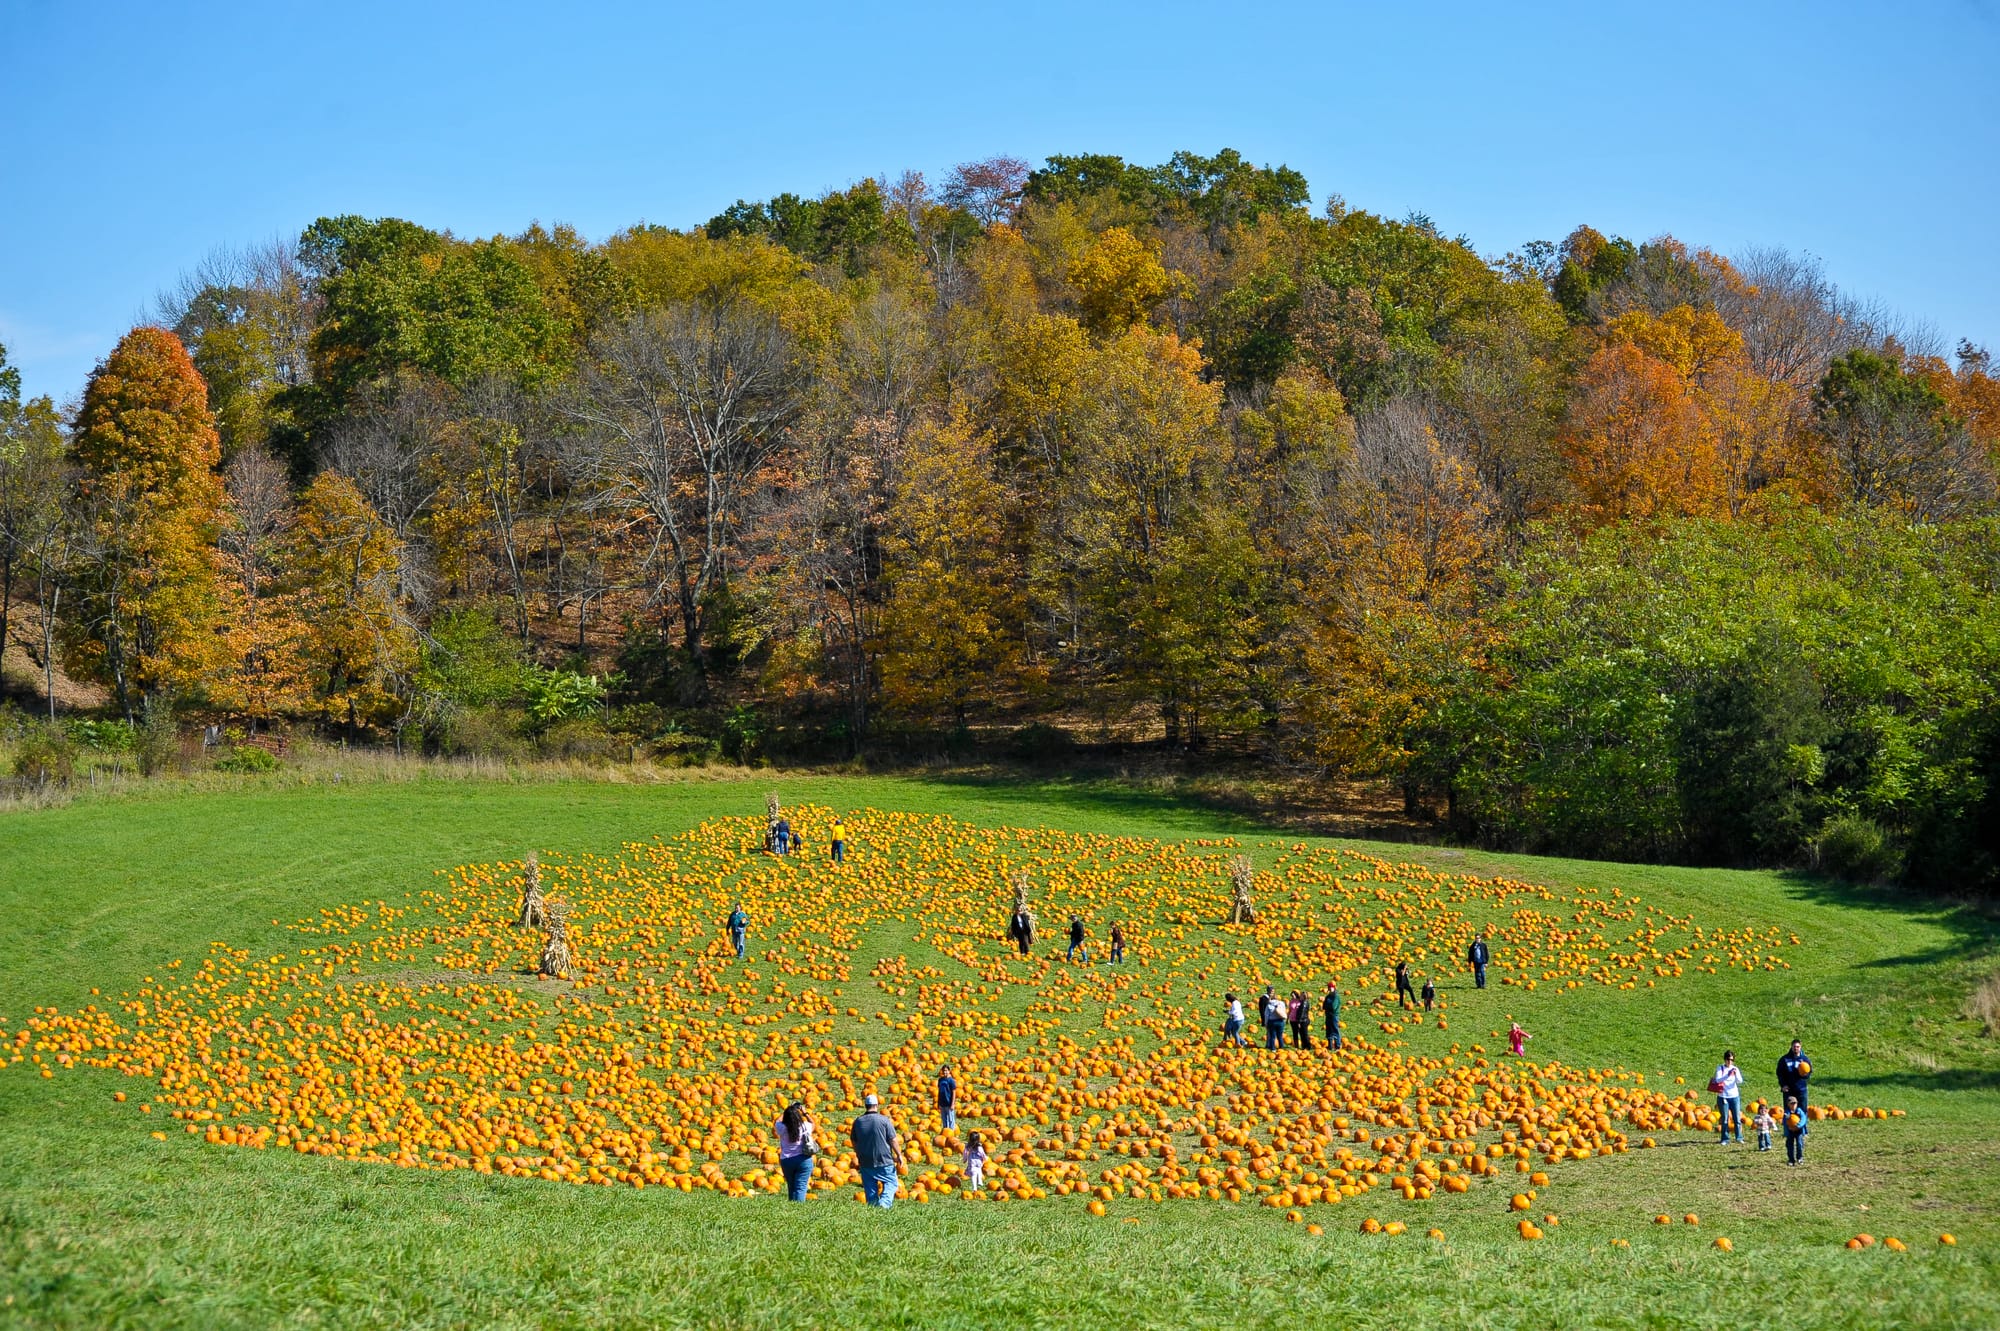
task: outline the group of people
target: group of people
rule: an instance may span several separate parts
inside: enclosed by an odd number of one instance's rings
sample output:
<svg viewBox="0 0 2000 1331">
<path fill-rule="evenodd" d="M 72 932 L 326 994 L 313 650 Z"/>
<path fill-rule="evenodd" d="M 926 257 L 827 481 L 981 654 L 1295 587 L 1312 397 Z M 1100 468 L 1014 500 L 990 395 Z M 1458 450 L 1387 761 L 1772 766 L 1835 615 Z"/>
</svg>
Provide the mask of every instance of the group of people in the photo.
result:
<svg viewBox="0 0 2000 1331">
<path fill-rule="evenodd" d="M 867 1205 L 890 1209 L 908 1164 L 899 1131 L 874 1092 L 864 1095 L 862 1110 L 849 1127 L 849 1136 Z M 787 1200 L 802 1202 L 808 1199 L 815 1161 L 820 1149 L 818 1126 L 810 1111 L 799 1101 L 788 1105 L 774 1126 Z M 984 1169 L 989 1157 L 979 1130 L 967 1133 L 961 1154 L 965 1187 L 975 1191 L 984 1188 Z M 955 1134 L 957 1082 L 948 1063 L 940 1067 L 936 1083 L 936 1100 L 942 1131 Z"/>
<path fill-rule="evenodd" d="M 767 830 L 766 852 L 780 856 L 788 856 L 800 853 L 804 847 L 804 842 L 796 833 L 787 818 L 780 814 L 769 822 Z M 843 817 L 836 816 L 830 828 L 829 844 L 831 861 L 844 864 L 847 830 Z"/>
<path fill-rule="evenodd" d="M 1773 1150 L 1772 1133 L 1782 1128 L 1788 1165 L 1800 1165 L 1809 1128 L 1809 1090 L 1812 1066 L 1800 1040 L 1794 1039 L 1775 1065 L 1781 1109 L 1760 1099 L 1753 1106 L 1752 1126 L 1757 1133 L 1759 1151 Z M 1742 1106 L 1742 1073 L 1731 1050 L 1726 1050 L 1711 1079 L 1708 1089 L 1716 1098 L 1720 1144 L 1743 1143 Z"/>
<path fill-rule="evenodd" d="M 1306 1050 L 1313 1049 L 1311 1034 L 1313 1000 L 1302 990 L 1294 990 L 1288 998 L 1276 994 L 1274 985 L 1267 984 L 1257 999 L 1260 1026 L 1264 1032 L 1267 1050 L 1286 1049 L 1288 1032 L 1291 1047 Z M 1341 1017 L 1342 997 L 1337 980 L 1329 980 L 1318 1002 L 1322 1017 L 1324 1044 L 1333 1051 L 1343 1049 Z M 1246 1020 L 1242 1002 L 1233 991 L 1225 995 L 1223 1043 L 1246 1047 L 1242 1032 Z"/>
<path fill-rule="evenodd" d="M 1036 938 L 1035 920 L 1025 908 L 1017 908 L 1010 917 L 1007 933 L 1023 959 L 1031 955 Z M 1081 959 L 1082 964 L 1091 964 L 1088 929 L 1079 914 L 1072 914 L 1068 924 L 1065 960 L 1074 963 Z M 1126 952 L 1126 935 L 1121 921 L 1113 921 L 1109 933 L 1108 964 L 1123 964 Z"/>
</svg>

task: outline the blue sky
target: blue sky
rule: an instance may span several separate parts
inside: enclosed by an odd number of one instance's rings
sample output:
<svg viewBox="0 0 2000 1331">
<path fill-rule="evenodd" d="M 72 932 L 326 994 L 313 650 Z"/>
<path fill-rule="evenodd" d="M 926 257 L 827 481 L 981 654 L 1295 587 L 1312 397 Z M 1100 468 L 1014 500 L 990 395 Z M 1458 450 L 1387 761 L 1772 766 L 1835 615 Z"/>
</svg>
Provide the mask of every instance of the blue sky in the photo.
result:
<svg viewBox="0 0 2000 1331">
<path fill-rule="evenodd" d="M 517 231 L 531 220 L 569 221 L 594 238 L 636 221 L 695 226 L 737 198 L 814 191 L 915 167 L 938 179 L 954 162 L 1001 153 L 1112 152 L 1150 164 L 1183 147 L 1209 152 L 1225 146 L 1303 170 L 1316 193 L 1397 217 L 1418 209 L 1493 255 L 1585 222 L 1639 239 L 1664 232 L 1726 252 L 1768 243 L 1817 254 L 1842 287 L 1931 327 L 1946 346 L 1963 336 L 2000 348 L 2000 5 L 1987 0 L 1889 5 L 1570 6 L 1407 4 L 1210 5 L 548 4 L 229 5 L 0 0 L 0 334 L 32 392 L 67 398 L 160 289 L 214 248 L 291 235 L 325 213 L 394 214 L 467 235 Z"/>
</svg>

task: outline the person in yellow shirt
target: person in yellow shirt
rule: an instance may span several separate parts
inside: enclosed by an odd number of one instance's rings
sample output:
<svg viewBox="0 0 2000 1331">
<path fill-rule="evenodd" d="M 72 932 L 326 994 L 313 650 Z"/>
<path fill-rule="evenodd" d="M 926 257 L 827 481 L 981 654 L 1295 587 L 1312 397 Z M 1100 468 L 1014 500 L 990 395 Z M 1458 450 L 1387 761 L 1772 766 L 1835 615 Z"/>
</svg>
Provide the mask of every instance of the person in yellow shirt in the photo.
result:
<svg viewBox="0 0 2000 1331">
<path fill-rule="evenodd" d="M 831 858 L 836 863 L 844 863 L 844 847 L 847 834 L 844 819 L 836 816 L 831 829 Z"/>
</svg>

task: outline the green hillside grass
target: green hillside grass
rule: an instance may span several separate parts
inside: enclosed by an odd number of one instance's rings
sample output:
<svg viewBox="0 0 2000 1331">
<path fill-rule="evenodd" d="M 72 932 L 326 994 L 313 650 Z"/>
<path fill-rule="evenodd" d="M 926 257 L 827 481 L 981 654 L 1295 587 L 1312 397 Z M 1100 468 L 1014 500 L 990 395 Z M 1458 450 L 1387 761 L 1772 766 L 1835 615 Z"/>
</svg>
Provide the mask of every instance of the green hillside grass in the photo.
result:
<svg viewBox="0 0 2000 1331">
<path fill-rule="evenodd" d="M 1382 855 L 1560 884 L 1619 887 L 1714 925 L 1779 924 L 1801 936 L 1788 971 L 1688 975 L 1656 991 L 1586 987 L 1558 997 L 1444 981 L 1456 1036 L 1476 1040 L 1516 1015 L 1536 1033 L 1535 1056 L 1702 1081 L 1724 1044 L 1736 1047 L 1756 1090 L 1770 1090 L 1770 1064 L 1795 1032 L 1816 1055 L 1815 1099 L 1906 1109 L 1891 1122 L 1820 1124 L 1806 1169 L 1688 1133 L 1647 1151 L 1563 1165 L 1537 1202 L 1563 1221 L 1536 1245 L 1515 1238 L 1498 1188 L 1416 1204 L 1370 1197 L 1317 1211 L 1322 1237 L 1251 1205 L 1119 1203 L 1101 1220 L 1070 1198 L 1006 1207 L 949 1203 L 874 1213 L 838 1197 L 804 1206 L 437 1174 L 150 1138 L 110 1073 L 71 1070 L 44 1081 L 24 1062 L 0 1071 L 0 1326 L 528 1326 L 1708 1326 L 1777 1319 L 1789 1327 L 1996 1326 L 2000 1309 L 2000 1056 L 1960 1007 L 2000 952 L 1991 923 L 1967 910 L 1923 909 L 1795 876 L 1643 867 L 1378 845 Z M 250 781 L 241 790 L 105 800 L 0 819 L 0 1026 L 15 1030 L 33 1005 L 73 1006 L 120 992 L 175 957 L 199 957 L 215 939 L 262 952 L 294 951 L 299 936 L 273 925 L 339 902 L 395 897 L 429 883 L 434 868 L 546 849 L 590 852 L 761 807 L 764 782 L 650 786 L 452 782 L 279 788 Z M 1295 840 L 1161 799 L 1082 785 L 967 786 L 854 778 L 785 781 L 787 800 L 947 813 L 967 821 L 1171 837 L 1229 833 L 1269 848 Z M 1366 1213 L 1417 1221 L 1417 1233 L 1392 1239 L 1353 1232 Z M 1860 1231 L 1901 1236 L 1911 1252 L 1846 1252 L 1841 1241 Z M 1701 1227 L 1651 1225 L 1654 1211 L 1701 1213 Z"/>
</svg>

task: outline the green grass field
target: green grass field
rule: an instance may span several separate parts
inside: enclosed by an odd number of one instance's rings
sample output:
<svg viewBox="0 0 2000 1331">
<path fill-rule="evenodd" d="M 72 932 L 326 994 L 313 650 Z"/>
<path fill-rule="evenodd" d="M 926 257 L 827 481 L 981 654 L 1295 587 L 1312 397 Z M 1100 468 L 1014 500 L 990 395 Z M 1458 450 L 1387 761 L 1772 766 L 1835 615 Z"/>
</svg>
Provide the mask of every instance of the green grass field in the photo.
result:
<svg viewBox="0 0 2000 1331">
<path fill-rule="evenodd" d="M 1456 1034 L 1479 1038 L 1514 1014 L 1536 1033 L 1535 1057 L 1700 1083 L 1726 1043 L 1767 1093 L 1773 1060 L 1796 1031 L 1816 1056 L 1815 1100 L 1903 1108 L 1906 1118 L 1818 1125 L 1804 1170 L 1688 1132 L 1661 1137 L 1661 1148 L 1563 1164 L 1537 1201 L 1563 1218 L 1541 1243 L 1515 1237 L 1502 1185 L 1417 1203 L 1363 1198 L 1315 1213 L 1323 1236 L 1250 1204 L 1118 1202 L 1100 1219 L 1069 1197 L 997 1207 L 950 1202 L 873 1213 L 838 1194 L 807 1204 L 434 1173 L 148 1136 L 149 1123 L 111 1095 L 136 1083 L 106 1070 L 67 1070 L 43 1080 L 26 1061 L 0 1070 L 0 1324 L 40 1327 L 401 1326 L 1482 1326 L 2000 1326 L 2000 1052 L 1960 1007 L 2000 957 L 1993 925 L 1969 911 L 1918 908 L 1794 876 L 1642 867 L 1377 845 L 1383 857 L 1564 886 L 1618 888 L 1718 927 L 1777 926 L 1800 935 L 1787 971 L 1694 971 L 1658 990 L 1589 986 L 1560 996 L 1447 985 Z M 218 939 L 263 955 L 297 950 L 301 936 L 273 924 L 345 902 L 397 898 L 430 885 L 434 869 L 545 849 L 574 855 L 759 810 L 766 782 L 650 786 L 421 782 L 154 793 L 0 817 L 0 1027 L 17 1031 L 36 1005 L 72 1008 L 128 990 L 174 958 L 198 959 Z M 1297 838 L 1120 790 L 832 778 L 786 781 L 787 800 L 949 814 L 966 822 L 1177 838 L 1234 834 L 1267 855 Z M 1416 1231 L 1394 1239 L 1355 1232 L 1363 1214 L 1409 1219 Z M 1901 1236 L 1911 1250 L 1849 1252 L 1842 1241 L 1859 1232 Z M 1701 1227 L 1652 1225 L 1656 1211 L 1702 1213 Z M 875 938 L 856 950 L 856 980 L 885 945 Z"/>
</svg>

